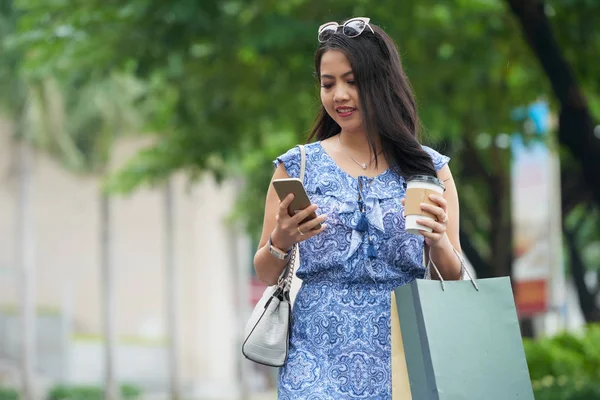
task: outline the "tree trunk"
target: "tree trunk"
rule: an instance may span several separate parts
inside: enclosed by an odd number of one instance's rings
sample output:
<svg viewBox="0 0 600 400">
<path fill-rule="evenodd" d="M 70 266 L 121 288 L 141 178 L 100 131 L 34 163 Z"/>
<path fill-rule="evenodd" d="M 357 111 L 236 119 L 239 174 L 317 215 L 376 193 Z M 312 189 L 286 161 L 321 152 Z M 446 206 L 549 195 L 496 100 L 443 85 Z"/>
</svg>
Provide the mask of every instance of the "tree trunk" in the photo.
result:
<svg viewBox="0 0 600 400">
<path fill-rule="evenodd" d="M 251 240 L 245 233 L 243 226 L 236 225 L 228 229 L 229 237 L 231 263 L 234 267 L 232 272 L 235 277 L 236 283 L 234 287 L 236 300 L 237 340 L 237 348 L 241 349 L 244 338 L 243 334 L 249 313 L 250 301 L 251 296 L 250 289 L 252 264 L 249 255 L 254 253 L 251 243 Z M 238 386 L 238 393 L 237 400 L 248 400 L 252 397 L 250 393 L 250 384 L 251 366 L 239 350 L 237 353 L 237 366 L 236 375 Z M 234 198 L 239 198 L 242 189 L 244 185 L 244 181 L 238 177 L 234 182 L 235 192 Z M 271 380 L 267 377 L 269 384 Z"/>
<path fill-rule="evenodd" d="M 105 400 L 116 400 L 120 397 L 116 381 L 115 366 L 116 335 L 115 334 L 115 302 L 113 250 L 111 238 L 111 204 L 109 196 L 101 191 L 99 196 L 100 204 L 100 237 L 102 284 L 103 322 L 105 345 L 104 364 L 105 362 Z"/>
<path fill-rule="evenodd" d="M 461 207 L 460 220 L 461 220 L 459 234 L 462 250 L 476 272 L 478 278 L 486 278 L 493 277 L 493 273 L 491 267 L 490 262 L 483 257 L 473 243 L 473 239 L 470 235 L 477 233 L 468 231 L 465 221 L 469 221 L 476 225 L 477 217 L 468 207 Z M 489 186 L 481 191 L 490 193 L 489 180 L 487 178 L 489 174 L 485 166 L 481 160 L 478 150 L 474 147 L 474 139 L 468 138 L 463 141 L 464 145 L 464 150 L 461 165 L 460 176 L 464 179 L 471 179 L 475 181 L 480 181 L 482 185 L 487 185 Z"/>
<path fill-rule="evenodd" d="M 475 271 L 479 279 L 487 278 L 492 277 L 491 272 L 489 265 L 483 258 L 479 252 L 472 243 L 471 239 L 468 232 L 464 229 L 460 228 L 459 232 L 460 240 L 461 247 L 464 254 Z"/>
<path fill-rule="evenodd" d="M 559 142 L 568 148 L 576 159 L 580 161 L 585 182 L 593 194 L 596 203 L 600 205 L 600 141 L 593 134 L 594 124 L 585 97 L 557 43 L 550 24 L 545 12 L 545 3 L 541 0 L 506 0 L 514 14 L 520 22 L 526 39 L 532 50 L 538 59 L 551 84 L 554 93 L 561 106 L 559 121 Z M 580 179 L 576 174 L 569 179 Z"/>
<path fill-rule="evenodd" d="M 562 215 L 566 216 L 578 205 L 584 203 L 594 202 L 594 199 L 588 187 L 582 179 L 572 179 L 582 173 L 577 169 L 572 160 L 564 159 L 560 162 L 561 200 Z"/>
<path fill-rule="evenodd" d="M 529 317 L 527 318 L 522 318 L 520 321 L 520 325 L 521 333 L 522 337 L 530 338 L 534 338 L 535 336 L 535 331 L 533 323 L 533 318 Z"/>
<path fill-rule="evenodd" d="M 170 391 L 172 400 L 179 400 L 182 398 L 179 368 L 180 345 L 179 340 L 179 317 L 177 295 L 178 272 L 176 266 L 174 254 L 174 219 L 173 190 L 171 181 L 169 179 L 164 186 L 164 220 L 165 226 L 164 239 L 165 265 L 167 304 L 167 328 L 169 340 L 169 347 L 168 360 L 170 379 Z"/>
<path fill-rule="evenodd" d="M 492 276 L 512 276 L 512 270 L 513 253 L 512 236 L 512 223 L 510 202 L 511 196 L 511 181 L 510 168 L 505 165 L 506 150 L 493 146 L 491 152 L 494 167 L 492 176 L 489 177 L 491 194 L 489 208 L 489 216 L 491 224 L 490 231 L 491 255 L 490 263 Z"/>
<path fill-rule="evenodd" d="M 566 245 L 570 259 L 571 269 L 572 274 L 577 290 L 580 308 L 587 323 L 594 322 L 600 322 L 600 309 L 597 304 L 595 292 L 588 288 L 585 281 L 586 268 L 584 262 L 581 258 L 577 244 L 576 232 L 572 231 L 565 227 L 563 221 L 563 229 Z"/>
<path fill-rule="evenodd" d="M 17 198 L 18 222 L 17 221 L 18 263 L 21 274 L 21 361 L 22 399 L 27 400 L 36 400 L 35 375 L 37 334 L 36 329 L 36 295 L 34 226 L 33 221 L 31 200 L 32 178 L 32 152 L 31 145 L 24 140 L 18 142 L 19 152 L 19 190 Z"/>
</svg>

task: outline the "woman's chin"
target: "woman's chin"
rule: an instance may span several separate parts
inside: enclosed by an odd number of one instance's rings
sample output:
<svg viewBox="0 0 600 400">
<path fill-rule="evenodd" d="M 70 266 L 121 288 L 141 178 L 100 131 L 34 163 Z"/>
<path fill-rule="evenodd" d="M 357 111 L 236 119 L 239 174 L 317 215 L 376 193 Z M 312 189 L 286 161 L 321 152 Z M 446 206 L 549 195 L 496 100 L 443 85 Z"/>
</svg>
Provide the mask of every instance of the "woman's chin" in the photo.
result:
<svg viewBox="0 0 600 400">
<path fill-rule="evenodd" d="M 363 129 L 361 124 L 353 123 L 341 123 L 343 124 L 339 124 L 341 128 L 341 129 L 344 133 L 349 134 L 363 133 Z"/>
</svg>

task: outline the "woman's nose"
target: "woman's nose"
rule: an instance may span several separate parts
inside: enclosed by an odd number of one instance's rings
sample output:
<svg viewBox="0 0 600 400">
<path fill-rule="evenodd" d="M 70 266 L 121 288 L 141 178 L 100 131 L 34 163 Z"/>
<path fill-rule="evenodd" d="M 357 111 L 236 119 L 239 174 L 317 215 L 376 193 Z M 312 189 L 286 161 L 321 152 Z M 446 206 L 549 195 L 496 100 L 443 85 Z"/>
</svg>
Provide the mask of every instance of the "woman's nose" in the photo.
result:
<svg viewBox="0 0 600 400">
<path fill-rule="evenodd" d="M 349 99 L 349 96 L 347 90 L 344 90 L 346 89 L 339 87 L 342 85 L 339 85 L 334 94 L 334 101 L 337 102 L 345 101 Z"/>
</svg>

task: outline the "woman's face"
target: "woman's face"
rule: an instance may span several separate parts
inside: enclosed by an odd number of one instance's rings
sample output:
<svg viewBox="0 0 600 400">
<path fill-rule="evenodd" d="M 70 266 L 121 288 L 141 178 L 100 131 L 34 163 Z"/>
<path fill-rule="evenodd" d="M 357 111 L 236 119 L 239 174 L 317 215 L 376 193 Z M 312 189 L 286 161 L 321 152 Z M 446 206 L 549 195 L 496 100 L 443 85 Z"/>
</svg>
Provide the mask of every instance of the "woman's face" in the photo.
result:
<svg viewBox="0 0 600 400">
<path fill-rule="evenodd" d="M 362 130 L 362 121 L 360 113 L 359 100 L 358 93 L 350 63 L 346 56 L 342 52 L 335 50 L 328 50 L 322 55 L 320 68 L 321 96 L 322 103 L 327 112 L 340 126 L 343 132 L 352 133 Z"/>
</svg>

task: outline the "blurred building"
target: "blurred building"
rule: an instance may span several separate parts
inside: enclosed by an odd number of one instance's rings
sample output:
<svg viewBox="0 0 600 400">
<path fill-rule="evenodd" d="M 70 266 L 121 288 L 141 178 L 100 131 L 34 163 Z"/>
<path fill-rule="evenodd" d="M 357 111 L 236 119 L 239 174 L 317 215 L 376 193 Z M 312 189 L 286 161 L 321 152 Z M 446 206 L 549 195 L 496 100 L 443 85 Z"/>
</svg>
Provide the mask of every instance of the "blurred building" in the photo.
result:
<svg viewBox="0 0 600 400">
<path fill-rule="evenodd" d="M 38 371 L 45 381 L 102 384 L 104 372 L 102 330 L 99 211 L 99 183 L 94 177 L 72 175 L 45 154 L 36 153 L 33 170 L 31 210 L 34 222 L 35 262 L 37 279 L 38 331 Z M 195 398 L 228 398 L 241 389 L 239 383 L 247 364 L 240 361 L 239 340 L 249 305 L 247 291 L 252 251 L 244 234 L 227 223 L 237 188 L 231 181 L 219 186 L 209 177 L 192 186 L 181 176 L 173 179 L 175 261 L 178 272 L 178 293 L 181 349 L 179 364 L 184 390 Z M 114 247 L 116 323 L 118 342 L 116 358 L 116 370 L 119 381 L 137 384 L 151 391 L 164 392 L 168 386 L 164 216 L 163 188 L 139 190 L 129 197 L 114 197 L 113 202 L 113 227 L 111 236 Z M 0 362 L 15 363 L 21 335 L 18 321 L 19 293 L 19 272 L 17 268 L 17 245 L 18 157 L 8 124 L 0 121 Z M 139 139 L 119 142 L 114 155 L 114 164 L 118 166 L 144 144 Z"/>
</svg>

